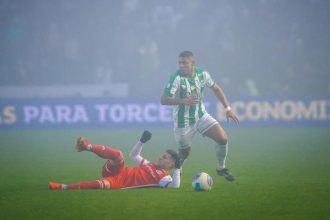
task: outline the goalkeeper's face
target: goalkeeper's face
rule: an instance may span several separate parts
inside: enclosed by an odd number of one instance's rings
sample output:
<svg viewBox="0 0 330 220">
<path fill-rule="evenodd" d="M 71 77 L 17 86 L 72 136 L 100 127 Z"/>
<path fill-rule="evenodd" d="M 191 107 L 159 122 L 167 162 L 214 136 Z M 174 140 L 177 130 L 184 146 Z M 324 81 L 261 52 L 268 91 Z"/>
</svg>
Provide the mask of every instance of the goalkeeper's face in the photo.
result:
<svg viewBox="0 0 330 220">
<path fill-rule="evenodd" d="M 161 167 L 163 169 L 168 170 L 172 170 L 174 167 L 175 162 L 173 158 L 169 153 L 165 152 L 159 159 L 157 165 Z"/>
</svg>

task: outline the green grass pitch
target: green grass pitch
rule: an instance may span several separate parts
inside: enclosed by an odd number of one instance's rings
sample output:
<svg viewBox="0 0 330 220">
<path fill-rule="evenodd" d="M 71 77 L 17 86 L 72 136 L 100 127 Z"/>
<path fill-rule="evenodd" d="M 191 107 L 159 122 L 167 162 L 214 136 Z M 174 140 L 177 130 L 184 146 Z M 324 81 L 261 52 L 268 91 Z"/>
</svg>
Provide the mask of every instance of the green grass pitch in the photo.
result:
<svg viewBox="0 0 330 220">
<path fill-rule="evenodd" d="M 121 149 L 126 156 L 128 165 L 132 165 L 126 155 L 142 133 L 142 129 L 102 130 L 0 130 L 0 219 L 154 219 L 293 219 L 326 219 L 330 214 L 330 128 L 235 128 L 227 130 L 229 137 L 229 153 L 227 165 L 238 179 L 232 183 L 216 175 L 215 164 L 214 145 L 211 140 L 197 135 L 194 140 L 193 150 L 189 159 L 185 164 L 180 189 L 140 189 L 109 191 L 100 190 L 52 191 L 48 190 L 48 182 L 52 180 L 67 183 L 98 179 L 104 160 L 89 152 L 76 153 L 73 147 L 76 137 L 83 135 L 89 138 L 91 142 L 109 145 Z M 156 161 L 166 148 L 176 148 L 171 129 L 154 129 L 152 140 L 145 145 L 142 155 L 149 160 Z M 213 178 L 215 183 L 211 192 L 194 192 L 191 185 L 191 178 L 198 171 L 208 172 Z"/>
</svg>

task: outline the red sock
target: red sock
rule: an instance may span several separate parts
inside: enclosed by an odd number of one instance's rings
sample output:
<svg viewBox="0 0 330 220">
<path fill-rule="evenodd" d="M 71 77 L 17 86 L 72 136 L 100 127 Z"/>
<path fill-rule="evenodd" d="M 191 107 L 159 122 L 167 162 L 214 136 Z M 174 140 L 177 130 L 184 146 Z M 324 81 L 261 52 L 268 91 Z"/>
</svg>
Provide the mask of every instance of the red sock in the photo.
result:
<svg viewBox="0 0 330 220">
<path fill-rule="evenodd" d="M 110 189 L 110 184 L 108 180 L 104 179 L 103 180 L 99 180 L 84 182 L 79 183 L 75 184 L 69 184 L 67 185 L 67 189 L 106 189 Z"/>
<path fill-rule="evenodd" d="M 99 156 L 105 159 L 118 160 L 123 159 L 123 155 L 121 151 L 113 148 L 104 146 L 102 145 L 92 144 L 92 146 L 91 151 L 98 155 Z"/>
</svg>

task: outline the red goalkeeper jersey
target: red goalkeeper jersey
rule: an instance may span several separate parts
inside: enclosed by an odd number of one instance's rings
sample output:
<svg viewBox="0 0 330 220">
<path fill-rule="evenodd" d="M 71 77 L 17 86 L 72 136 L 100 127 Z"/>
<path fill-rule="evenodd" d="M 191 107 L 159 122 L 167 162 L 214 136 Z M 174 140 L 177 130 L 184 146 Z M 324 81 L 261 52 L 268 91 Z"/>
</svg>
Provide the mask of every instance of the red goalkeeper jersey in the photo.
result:
<svg viewBox="0 0 330 220">
<path fill-rule="evenodd" d="M 161 168 L 156 164 L 143 159 L 139 166 L 132 167 L 128 167 L 123 164 L 123 165 L 119 172 L 117 176 L 111 176 L 106 178 L 110 183 L 110 188 L 113 189 L 134 188 L 145 187 L 166 187 L 172 181 L 172 177 L 168 173 L 168 172 Z"/>
</svg>

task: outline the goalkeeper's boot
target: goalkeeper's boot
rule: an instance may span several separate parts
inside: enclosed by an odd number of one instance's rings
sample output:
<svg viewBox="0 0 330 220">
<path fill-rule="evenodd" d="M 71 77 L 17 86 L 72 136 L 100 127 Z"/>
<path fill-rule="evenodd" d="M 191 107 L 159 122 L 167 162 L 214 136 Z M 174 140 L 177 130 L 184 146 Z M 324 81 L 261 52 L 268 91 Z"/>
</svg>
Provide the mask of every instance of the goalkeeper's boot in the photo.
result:
<svg viewBox="0 0 330 220">
<path fill-rule="evenodd" d="M 80 152 L 84 150 L 87 150 L 89 143 L 87 138 L 83 137 L 79 137 L 77 140 L 75 147 L 78 152 Z"/>
<path fill-rule="evenodd" d="M 216 169 L 218 170 L 216 170 L 218 175 L 220 176 L 224 176 L 226 180 L 230 181 L 234 181 L 235 179 L 235 177 L 231 174 L 227 168 L 224 168 L 220 170 Z"/>
<path fill-rule="evenodd" d="M 53 182 L 49 182 L 49 189 L 54 190 L 62 190 L 63 189 L 62 184 Z"/>
</svg>

